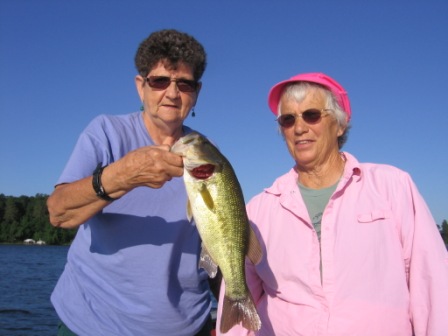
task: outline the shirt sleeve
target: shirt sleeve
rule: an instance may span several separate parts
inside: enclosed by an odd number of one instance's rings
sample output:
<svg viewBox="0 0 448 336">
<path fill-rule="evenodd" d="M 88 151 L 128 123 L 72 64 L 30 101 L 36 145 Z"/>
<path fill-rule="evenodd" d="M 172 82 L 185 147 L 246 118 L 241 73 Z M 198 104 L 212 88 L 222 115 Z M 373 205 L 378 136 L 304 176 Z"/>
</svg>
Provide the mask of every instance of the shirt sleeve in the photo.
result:
<svg viewBox="0 0 448 336">
<path fill-rule="evenodd" d="M 92 175 L 95 168 L 99 161 L 104 165 L 109 164 L 111 160 L 111 156 L 109 148 L 107 135 L 103 128 L 104 120 L 103 116 L 99 116 L 90 122 L 90 123 L 80 135 L 68 161 L 62 173 L 57 182 L 57 184 L 68 183 L 73 182 L 88 176 Z"/>
<path fill-rule="evenodd" d="M 414 329 L 415 336 L 433 336 L 446 334 L 448 330 L 448 254 L 434 220 L 426 204 L 409 175 L 405 173 L 404 180 L 407 191 L 403 198 L 403 202 L 399 202 L 402 208 L 398 209 L 402 215 L 402 230 L 403 248 L 410 295 L 410 313 Z"/>
</svg>

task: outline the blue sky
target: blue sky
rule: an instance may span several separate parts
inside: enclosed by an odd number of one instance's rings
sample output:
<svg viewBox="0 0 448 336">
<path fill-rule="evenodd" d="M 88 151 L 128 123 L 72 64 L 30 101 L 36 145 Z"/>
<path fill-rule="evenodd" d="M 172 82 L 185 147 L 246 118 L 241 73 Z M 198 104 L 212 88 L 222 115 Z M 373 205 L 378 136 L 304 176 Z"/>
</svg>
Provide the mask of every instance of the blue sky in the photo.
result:
<svg viewBox="0 0 448 336">
<path fill-rule="evenodd" d="M 410 173 L 429 206 L 438 224 L 448 217 L 448 107 L 447 103 L 448 77 L 448 2 L 444 0 L 311 1 L 289 0 L 166 1 L 64 0 L 0 0 L 0 193 L 17 196 L 50 193 L 70 154 L 79 134 L 93 117 L 99 114 L 122 114 L 138 110 L 140 104 L 133 81 L 136 73 L 133 58 L 138 44 L 154 30 L 173 28 L 192 34 L 205 46 L 208 56 L 208 64 L 194 118 L 187 119 L 186 124 L 210 136 L 232 163 L 248 200 L 291 168 L 293 164 L 266 103 L 268 90 L 277 82 L 303 72 L 324 72 L 338 80 L 348 91 L 353 110 L 352 127 L 345 150 L 357 156 L 360 161 L 392 164 Z"/>
</svg>

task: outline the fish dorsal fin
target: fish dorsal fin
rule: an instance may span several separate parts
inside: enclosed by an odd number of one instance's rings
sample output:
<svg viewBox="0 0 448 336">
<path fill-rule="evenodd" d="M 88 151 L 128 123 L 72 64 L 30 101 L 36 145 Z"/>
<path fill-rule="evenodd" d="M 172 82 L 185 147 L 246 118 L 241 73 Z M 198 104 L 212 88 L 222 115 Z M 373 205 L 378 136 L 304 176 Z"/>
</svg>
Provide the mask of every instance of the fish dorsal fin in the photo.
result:
<svg viewBox="0 0 448 336">
<path fill-rule="evenodd" d="M 249 226 L 248 250 L 247 255 L 251 262 L 255 265 L 256 265 L 261 261 L 263 254 L 260 243 L 256 235 L 251 226 Z"/>
<path fill-rule="evenodd" d="M 199 190 L 201 196 L 204 202 L 209 210 L 212 211 L 214 210 L 214 202 L 212 197 L 205 183 L 202 183 L 202 184 Z"/>
<path fill-rule="evenodd" d="M 218 267 L 209 254 L 204 244 L 202 242 L 202 246 L 199 263 L 199 268 L 203 268 L 206 271 L 210 278 L 214 278 L 216 276 L 218 269 Z"/>
</svg>

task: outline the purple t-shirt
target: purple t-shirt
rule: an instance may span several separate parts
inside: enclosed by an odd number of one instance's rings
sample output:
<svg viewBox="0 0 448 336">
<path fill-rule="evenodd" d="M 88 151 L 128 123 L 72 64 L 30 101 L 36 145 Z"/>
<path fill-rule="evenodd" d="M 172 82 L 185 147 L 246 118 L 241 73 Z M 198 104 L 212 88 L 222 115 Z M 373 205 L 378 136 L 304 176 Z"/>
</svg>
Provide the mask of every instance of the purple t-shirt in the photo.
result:
<svg viewBox="0 0 448 336">
<path fill-rule="evenodd" d="M 79 227 L 76 237 L 69 250 L 67 264 L 51 296 L 51 300 L 61 320 L 75 333 L 81 335 L 194 335 L 208 317 L 211 304 L 206 273 L 197 267 L 200 250 L 200 238 L 194 223 L 190 223 L 186 217 L 187 196 L 182 178 L 174 178 L 159 189 L 138 187 L 111 204 Z M 144 125 L 141 112 L 117 116 L 101 115 L 94 119 L 80 136 L 73 152 L 57 184 L 72 182 L 91 175 L 98 163 L 108 164 L 117 160 L 130 151 L 145 146 L 154 145 Z M 185 132 L 192 131 L 185 127 Z"/>
</svg>

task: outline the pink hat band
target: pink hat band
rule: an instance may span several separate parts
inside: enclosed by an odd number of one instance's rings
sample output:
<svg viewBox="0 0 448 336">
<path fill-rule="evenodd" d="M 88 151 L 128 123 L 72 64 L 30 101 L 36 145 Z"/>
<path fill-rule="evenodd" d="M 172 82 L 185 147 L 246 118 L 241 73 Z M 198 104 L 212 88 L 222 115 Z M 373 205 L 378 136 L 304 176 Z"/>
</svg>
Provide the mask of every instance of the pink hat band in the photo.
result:
<svg viewBox="0 0 448 336">
<path fill-rule="evenodd" d="M 278 111 L 277 111 L 281 95 L 283 91 L 287 84 L 295 82 L 308 82 L 320 84 L 332 92 L 335 96 L 339 105 L 345 112 L 347 116 L 347 123 L 351 118 L 351 111 L 350 104 L 347 93 L 344 89 L 340 84 L 330 77 L 322 73 L 308 73 L 304 74 L 301 74 L 294 76 L 287 80 L 278 83 L 272 87 L 269 93 L 268 98 L 268 103 L 271 110 L 275 115 L 278 115 Z"/>
</svg>

